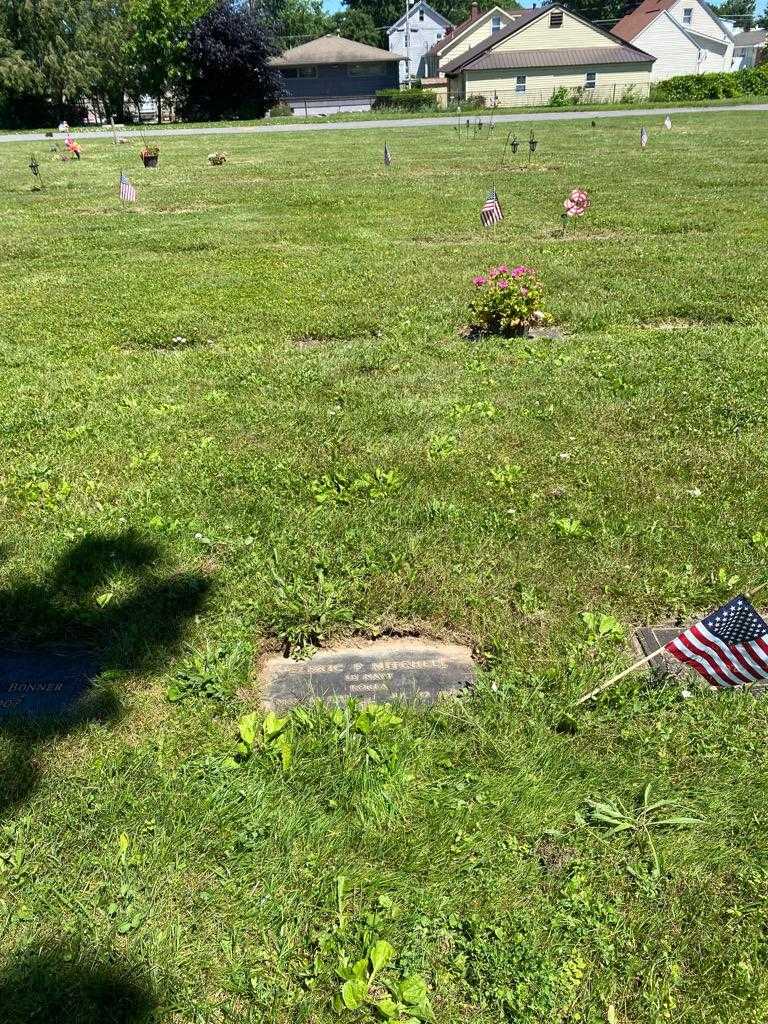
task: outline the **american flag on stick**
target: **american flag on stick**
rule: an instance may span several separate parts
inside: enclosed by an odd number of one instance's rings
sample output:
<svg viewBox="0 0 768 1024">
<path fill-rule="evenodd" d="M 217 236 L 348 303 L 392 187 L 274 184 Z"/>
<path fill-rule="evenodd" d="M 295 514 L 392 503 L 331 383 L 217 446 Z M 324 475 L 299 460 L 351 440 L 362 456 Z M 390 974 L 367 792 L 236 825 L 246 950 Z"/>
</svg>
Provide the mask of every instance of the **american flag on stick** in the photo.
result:
<svg viewBox="0 0 768 1024">
<path fill-rule="evenodd" d="M 490 227 L 503 220 L 503 214 L 496 191 L 494 186 L 490 191 L 486 200 L 481 210 L 480 218 L 484 227 Z"/>
<path fill-rule="evenodd" d="M 125 174 L 121 171 L 120 180 L 119 196 L 122 201 L 129 202 L 135 202 L 137 198 L 135 187 L 131 183 Z"/>
<path fill-rule="evenodd" d="M 384 145 L 384 155 L 383 157 L 385 166 L 390 166 L 392 162 L 391 154 L 386 143 Z"/>
<path fill-rule="evenodd" d="M 686 665 L 694 669 L 707 680 L 720 686 L 733 687 L 768 679 L 768 625 L 755 610 L 746 595 L 739 595 L 685 631 L 665 646 L 667 652 Z"/>
<path fill-rule="evenodd" d="M 768 625 L 757 612 L 746 595 L 739 595 L 684 631 L 664 646 L 664 650 L 711 682 L 721 687 L 732 688 L 768 680 Z M 591 699 L 633 671 L 659 655 L 660 650 L 655 650 L 580 698 L 577 705 Z M 752 594 L 767 587 L 767 582 L 752 590 Z"/>
<path fill-rule="evenodd" d="M 649 136 L 648 135 L 647 129 L 643 126 L 640 133 L 640 143 L 643 150 L 647 145 Z"/>
</svg>

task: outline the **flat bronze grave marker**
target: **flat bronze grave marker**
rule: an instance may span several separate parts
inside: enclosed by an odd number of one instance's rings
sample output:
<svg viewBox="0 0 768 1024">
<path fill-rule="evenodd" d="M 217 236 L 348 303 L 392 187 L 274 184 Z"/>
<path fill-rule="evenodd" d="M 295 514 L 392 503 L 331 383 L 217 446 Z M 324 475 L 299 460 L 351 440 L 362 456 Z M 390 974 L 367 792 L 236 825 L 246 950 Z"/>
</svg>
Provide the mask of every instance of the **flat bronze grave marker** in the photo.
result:
<svg viewBox="0 0 768 1024">
<path fill-rule="evenodd" d="M 442 696 L 456 694 L 474 681 L 474 664 L 470 649 L 461 645 L 409 638 L 399 638 L 357 643 L 320 651 L 307 661 L 296 661 L 280 656 L 265 657 L 260 667 L 264 707 L 275 711 L 315 700 L 336 704 L 355 698 L 365 703 L 387 703 L 395 698 L 433 703 Z"/>
<path fill-rule="evenodd" d="M 100 671 L 96 658 L 92 651 L 82 648 L 65 647 L 61 648 L 32 648 L 0 650 L 0 718 L 22 716 L 36 717 L 65 714 L 73 709 Z"/>
</svg>

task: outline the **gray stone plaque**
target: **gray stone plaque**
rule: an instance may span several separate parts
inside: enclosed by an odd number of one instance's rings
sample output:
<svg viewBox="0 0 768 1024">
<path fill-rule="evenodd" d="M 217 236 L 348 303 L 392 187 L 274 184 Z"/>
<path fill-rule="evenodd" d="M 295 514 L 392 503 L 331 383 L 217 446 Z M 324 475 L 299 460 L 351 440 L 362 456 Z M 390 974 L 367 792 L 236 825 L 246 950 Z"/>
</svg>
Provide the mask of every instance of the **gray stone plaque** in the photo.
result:
<svg viewBox="0 0 768 1024">
<path fill-rule="evenodd" d="M 354 697 L 364 703 L 385 703 L 397 698 L 432 703 L 440 697 L 459 692 L 474 680 L 474 664 L 470 649 L 460 645 L 409 638 L 399 638 L 366 642 L 319 651 L 310 660 L 298 661 L 279 656 L 265 657 L 260 668 L 264 706 L 274 711 L 319 699 L 328 703 L 342 703 Z"/>
<path fill-rule="evenodd" d="M 686 671 L 684 665 L 664 650 L 665 645 L 678 636 L 685 627 L 681 626 L 658 625 L 642 627 L 635 632 L 636 646 L 641 655 L 646 656 L 658 651 L 657 655 L 649 663 L 649 668 L 654 672 L 660 675 L 682 676 Z"/>
</svg>

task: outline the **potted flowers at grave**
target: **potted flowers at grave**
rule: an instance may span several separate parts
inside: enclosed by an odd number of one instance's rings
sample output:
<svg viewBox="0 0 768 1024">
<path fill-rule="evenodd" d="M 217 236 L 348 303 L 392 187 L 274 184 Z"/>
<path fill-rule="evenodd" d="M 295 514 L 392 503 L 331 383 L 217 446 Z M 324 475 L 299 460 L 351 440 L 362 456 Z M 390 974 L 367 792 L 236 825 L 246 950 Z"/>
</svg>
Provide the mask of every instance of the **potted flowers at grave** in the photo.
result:
<svg viewBox="0 0 768 1024">
<path fill-rule="evenodd" d="M 219 151 L 208 154 L 207 160 L 210 166 L 223 166 L 226 162 L 226 154 L 222 152 Z"/>
<path fill-rule="evenodd" d="M 145 167 L 149 168 L 153 168 L 157 167 L 159 158 L 159 146 L 154 145 L 150 146 L 145 144 L 141 150 L 140 155 Z"/>
<path fill-rule="evenodd" d="M 475 294 L 469 305 L 471 320 L 461 333 L 469 337 L 479 337 L 484 335 L 525 336 L 534 328 L 541 327 L 551 322 L 551 316 L 543 309 L 544 299 L 544 289 L 535 270 L 522 265 L 510 269 L 504 264 L 491 268 L 487 273 L 474 276 L 472 282 L 475 288 Z"/>
</svg>

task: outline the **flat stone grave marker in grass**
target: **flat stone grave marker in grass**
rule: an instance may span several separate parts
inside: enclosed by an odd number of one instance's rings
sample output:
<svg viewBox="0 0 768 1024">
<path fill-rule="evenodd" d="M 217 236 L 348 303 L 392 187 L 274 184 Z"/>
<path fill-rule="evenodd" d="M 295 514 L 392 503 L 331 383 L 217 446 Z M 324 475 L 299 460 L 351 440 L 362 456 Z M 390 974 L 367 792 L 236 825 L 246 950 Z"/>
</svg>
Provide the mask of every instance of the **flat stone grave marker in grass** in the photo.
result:
<svg viewBox="0 0 768 1024">
<path fill-rule="evenodd" d="M 364 703 L 385 703 L 397 698 L 432 703 L 441 697 L 458 693 L 474 680 L 474 664 L 469 647 L 409 637 L 356 643 L 317 652 L 310 660 L 298 661 L 280 656 L 271 656 L 263 659 L 260 669 L 264 706 L 275 711 L 316 700 L 337 705 L 355 697 Z"/>
<path fill-rule="evenodd" d="M 681 681 L 685 679 L 701 681 L 696 672 L 679 661 L 664 650 L 665 645 L 680 635 L 686 626 L 659 625 L 642 627 L 635 631 L 635 647 L 643 657 L 658 651 L 657 655 L 647 665 L 655 675 L 668 676 Z M 761 681 L 744 686 L 753 694 L 768 695 L 768 683 Z"/>
<path fill-rule="evenodd" d="M 644 657 L 658 651 L 657 655 L 648 663 L 651 670 L 656 674 L 680 677 L 687 673 L 684 665 L 664 650 L 665 645 L 678 636 L 685 627 L 681 626 L 658 625 L 640 627 L 635 633 L 635 645 L 639 653 Z"/>
<path fill-rule="evenodd" d="M 71 711 L 86 692 L 100 670 L 94 652 L 82 647 L 68 646 L 64 647 L 21 648 L 0 650 L 0 717 L 38 717 L 63 715 Z"/>
</svg>

